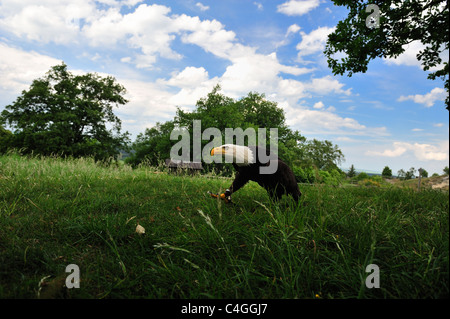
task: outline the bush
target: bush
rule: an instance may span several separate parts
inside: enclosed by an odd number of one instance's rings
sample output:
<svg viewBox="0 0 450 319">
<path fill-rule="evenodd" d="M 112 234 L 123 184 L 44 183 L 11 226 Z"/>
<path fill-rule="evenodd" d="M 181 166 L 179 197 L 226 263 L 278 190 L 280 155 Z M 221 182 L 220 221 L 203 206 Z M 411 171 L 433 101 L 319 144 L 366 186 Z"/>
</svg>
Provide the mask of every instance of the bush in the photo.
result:
<svg viewBox="0 0 450 319">
<path fill-rule="evenodd" d="M 345 173 L 343 173 L 337 169 L 333 169 L 329 171 L 321 171 L 320 170 L 319 175 L 322 179 L 322 181 L 321 182 L 326 184 L 329 185 L 337 186 L 341 184 L 343 179 L 345 178 Z"/>
<path fill-rule="evenodd" d="M 293 168 L 293 172 L 296 178 L 297 182 L 302 183 L 307 183 L 312 184 L 316 182 L 316 172 L 313 167 L 303 167 L 294 166 Z"/>
<path fill-rule="evenodd" d="M 369 175 L 367 173 L 363 172 L 359 173 L 355 178 L 357 181 L 361 181 L 367 179 L 369 179 Z"/>
<path fill-rule="evenodd" d="M 293 172 L 296 178 L 297 182 L 302 183 L 310 183 L 308 184 L 320 183 L 332 185 L 336 186 L 341 184 L 342 181 L 346 174 L 340 172 L 338 169 L 333 169 L 329 171 L 321 170 L 317 170 L 313 167 L 301 167 L 293 166 Z"/>
<path fill-rule="evenodd" d="M 373 187 L 380 187 L 381 185 L 381 183 L 377 181 L 370 178 L 362 180 L 357 183 L 362 186 Z"/>
</svg>

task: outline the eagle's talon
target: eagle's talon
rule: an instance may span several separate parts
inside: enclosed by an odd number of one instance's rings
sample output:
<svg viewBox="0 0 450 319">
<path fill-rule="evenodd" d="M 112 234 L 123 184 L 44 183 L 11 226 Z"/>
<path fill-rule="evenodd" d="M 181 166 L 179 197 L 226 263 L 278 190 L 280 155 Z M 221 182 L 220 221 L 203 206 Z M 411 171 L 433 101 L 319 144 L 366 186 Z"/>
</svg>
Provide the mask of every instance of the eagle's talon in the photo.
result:
<svg viewBox="0 0 450 319">
<path fill-rule="evenodd" d="M 227 195 L 227 192 L 224 193 L 223 192 L 220 196 L 221 199 L 225 200 L 225 202 L 230 203 L 231 201 L 231 195 L 229 195 L 229 191 Z"/>
</svg>

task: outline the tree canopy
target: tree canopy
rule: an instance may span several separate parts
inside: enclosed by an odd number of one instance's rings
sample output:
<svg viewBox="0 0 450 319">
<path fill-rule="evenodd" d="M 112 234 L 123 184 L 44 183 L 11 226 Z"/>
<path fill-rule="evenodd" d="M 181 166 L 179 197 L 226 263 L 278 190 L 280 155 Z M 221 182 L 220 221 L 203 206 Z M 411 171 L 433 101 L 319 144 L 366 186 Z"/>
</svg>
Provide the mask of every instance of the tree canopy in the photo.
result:
<svg viewBox="0 0 450 319">
<path fill-rule="evenodd" d="M 4 129 L 0 124 L 0 154 L 1 154 L 7 151 L 8 147 L 9 143 L 10 145 L 10 140 L 12 136 L 12 135 L 11 131 Z"/>
<path fill-rule="evenodd" d="M 95 73 L 75 75 L 68 71 L 66 64 L 62 63 L 51 68 L 44 77 L 34 80 L 28 90 L 24 90 L 14 103 L 5 107 L 0 116 L 0 123 L 9 125 L 13 132 L 9 139 L 9 146 L 21 149 L 26 153 L 32 153 L 46 155 L 57 154 L 77 157 L 86 156 L 92 156 L 101 160 L 117 155 L 127 139 L 128 133 L 121 134 L 121 120 L 113 113 L 113 108 L 128 102 L 123 96 L 126 92 L 125 88 L 116 82 L 112 76 L 102 77 Z"/>
<path fill-rule="evenodd" d="M 329 66 L 335 74 L 352 76 L 353 73 L 366 72 L 370 61 L 378 57 L 395 58 L 405 51 L 405 46 L 415 41 L 422 43 L 424 48 L 417 54 L 417 58 L 421 63 L 425 72 L 436 67 L 440 68 L 428 74 L 428 78 L 432 80 L 440 77 L 444 82 L 444 86 L 449 93 L 449 68 L 448 61 L 443 62 L 441 54 L 449 50 L 449 13 L 448 2 L 444 0 L 405 1 L 397 0 L 375 0 L 371 1 L 363 0 L 356 1 L 352 0 L 332 0 L 337 6 L 346 6 L 349 10 L 348 17 L 338 23 L 335 31 L 329 35 L 324 53 L 327 57 Z M 449 110 L 449 99 L 448 94 L 445 103 Z M 336 53 L 344 54 L 343 58 L 337 58 Z M 373 4 L 377 6 L 375 11 Z"/>
<path fill-rule="evenodd" d="M 392 178 L 392 170 L 387 166 L 385 166 L 382 172 L 382 176 L 385 178 Z"/>
</svg>

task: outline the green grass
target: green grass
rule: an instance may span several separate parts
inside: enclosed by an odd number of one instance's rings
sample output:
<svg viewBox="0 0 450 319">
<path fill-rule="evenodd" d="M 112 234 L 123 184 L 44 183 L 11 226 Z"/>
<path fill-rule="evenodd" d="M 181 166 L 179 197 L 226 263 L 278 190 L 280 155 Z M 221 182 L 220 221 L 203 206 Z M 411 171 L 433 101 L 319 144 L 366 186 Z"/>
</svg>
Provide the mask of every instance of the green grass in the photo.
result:
<svg viewBox="0 0 450 319">
<path fill-rule="evenodd" d="M 233 196 L 234 206 L 209 197 L 207 191 L 218 192 L 230 186 L 231 179 L 177 176 L 144 168 L 132 170 L 127 166 L 103 167 L 88 159 L 25 158 L 13 154 L 0 157 L 0 298 L 36 298 L 40 280 L 50 275 L 41 291 L 51 297 L 88 298 L 427 298 L 449 297 L 449 205 L 448 192 L 425 190 L 421 192 L 399 188 L 300 186 L 303 194 L 299 208 L 288 197 L 279 203 L 272 203 L 264 190 L 255 183 L 248 184 Z M 64 289 L 65 269 L 71 263 L 80 267 L 80 289 Z M 367 264 L 378 264 L 380 271 L 380 288 L 366 289 L 365 281 Z M 137 223 L 145 228 L 145 234 L 135 233 Z"/>
</svg>

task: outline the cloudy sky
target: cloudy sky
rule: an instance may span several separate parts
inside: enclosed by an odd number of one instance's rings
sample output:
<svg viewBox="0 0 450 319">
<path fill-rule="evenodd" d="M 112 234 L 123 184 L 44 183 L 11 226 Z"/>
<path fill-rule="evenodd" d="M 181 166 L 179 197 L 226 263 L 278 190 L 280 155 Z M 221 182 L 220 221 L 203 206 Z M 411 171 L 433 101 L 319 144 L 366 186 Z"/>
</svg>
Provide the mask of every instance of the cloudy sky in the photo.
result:
<svg viewBox="0 0 450 319">
<path fill-rule="evenodd" d="M 33 80 L 44 75 L 49 68 L 64 61 L 73 72 L 96 72 L 102 75 L 111 75 L 127 88 L 128 104 L 115 110 L 123 122 L 123 128 L 134 136 L 157 123 L 173 119 L 177 106 L 192 111 L 198 99 L 205 96 L 219 82 L 225 95 L 238 99 L 252 90 L 261 93 L 284 109 L 288 125 L 308 138 L 327 139 L 338 145 L 344 152 L 346 160 L 341 167 L 346 168 L 353 164 L 357 168 L 380 172 L 387 164 L 395 173 L 400 169 L 424 167 L 429 173 L 441 173 L 449 161 L 449 114 L 444 105 L 445 93 L 442 80 L 430 81 L 414 57 L 421 46 L 412 42 L 398 59 L 379 59 L 369 63 L 369 72 L 351 77 L 332 76 L 322 52 L 328 35 L 347 14 L 347 9 L 335 6 L 329 0 L 179 0 L 155 1 L 133 0 L 0 0 L 0 111 L 15 100 L 22 90 L 27 89 Z"/>
</svg>

